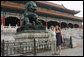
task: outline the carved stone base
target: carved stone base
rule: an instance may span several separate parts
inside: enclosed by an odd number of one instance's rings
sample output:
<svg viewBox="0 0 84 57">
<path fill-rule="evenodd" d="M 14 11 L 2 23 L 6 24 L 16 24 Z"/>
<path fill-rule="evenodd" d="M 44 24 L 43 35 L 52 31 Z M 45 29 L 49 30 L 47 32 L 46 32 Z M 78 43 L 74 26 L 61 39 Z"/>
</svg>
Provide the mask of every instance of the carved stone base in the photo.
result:
<svg viewBox="0 0 84 57">
<path fill-rule="evenodd" d="M 49 38 L 49 33 L 48 33 L 44 30 L 25 30 L 23 31 L 19 32 L 21 33 L 16 33 L 15 37 L 15 41 L 18 42 L 23 42 L 27 41 L 26 42 L 30 40 L 28 39 L 34 39 L 32 38 L 40 39 L 38 38 L 44 39 L 48 38 L 47 39 Z"/>
</svg>

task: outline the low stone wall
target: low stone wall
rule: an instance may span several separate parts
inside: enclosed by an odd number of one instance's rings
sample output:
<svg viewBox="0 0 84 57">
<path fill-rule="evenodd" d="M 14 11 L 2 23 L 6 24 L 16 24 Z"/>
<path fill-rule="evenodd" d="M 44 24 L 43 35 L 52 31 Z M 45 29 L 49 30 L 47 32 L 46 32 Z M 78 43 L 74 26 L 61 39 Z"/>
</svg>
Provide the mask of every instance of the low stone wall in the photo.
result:
<svg viewBox="0 0 84 57">
<path fill-rule="evenodd" d="M 63 38 L 65 39 L 70 39 L 71 36 L 72 38 L 72 43 L 73 47 L 76 47 L 79 42 L 80 39 L 83 39 L 83 29 L 75 28 L 71 29 L 71 28 L 67 29 L 62 29 Z M 68 40 L 69 41 L 66 40 L 67 42 L 65 43 L 71 42 Z"/>
</svg>

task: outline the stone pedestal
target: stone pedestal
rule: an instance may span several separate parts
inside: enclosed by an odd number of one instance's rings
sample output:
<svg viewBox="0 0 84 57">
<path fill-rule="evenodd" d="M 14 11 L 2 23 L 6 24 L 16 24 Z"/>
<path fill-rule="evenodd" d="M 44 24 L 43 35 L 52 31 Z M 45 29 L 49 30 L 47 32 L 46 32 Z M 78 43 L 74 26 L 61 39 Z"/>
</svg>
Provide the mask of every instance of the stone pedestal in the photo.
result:
<svg viewBox="0 0 84 57">
<path fill-rule="evenodd" d="M 40 49 L 45 47 L 46 46 L 44 45 L 48 43 L 49 33 L 44 30 L 30 30 L 32 31 L 28 30 L 23 31 L 18 33 L 16 33 L 15 37 L 15 41 L 17 44 L 15 45 L 19 46 L 23 46 L 23 49 L 25 49 L 25 46 L 29 48 L 31 51 L 32 53 L 32 50 L 35 50 L 35 48 Z M 34 53 L 36 53 L 35 51 Z M 22 49 L 21 48 L 21 50 L 22 50 Z"/>
</svg>

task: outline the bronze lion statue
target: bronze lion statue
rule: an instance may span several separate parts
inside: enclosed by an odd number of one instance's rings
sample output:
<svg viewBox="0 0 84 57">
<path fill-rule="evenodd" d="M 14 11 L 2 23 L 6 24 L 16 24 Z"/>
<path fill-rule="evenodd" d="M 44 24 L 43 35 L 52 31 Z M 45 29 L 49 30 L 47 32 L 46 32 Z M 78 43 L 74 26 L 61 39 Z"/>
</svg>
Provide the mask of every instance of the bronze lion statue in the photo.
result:
<svg viewBox="0 0 84 57">
<path fill-rule="evenodd" d="M 17 32 L 19 32 L 23 30 L 35 30 L 42 29 L 43 28 L 44 30 L 42 23 L 38 20 L 38 15 L 34 12 L 37 10 L 37 6 L 35 2 L 31 1 L 28 1 L 25 5 L 24 15 L 24 19 L 23 19 L 21 27 L 17 29 Z"/>
</svg>

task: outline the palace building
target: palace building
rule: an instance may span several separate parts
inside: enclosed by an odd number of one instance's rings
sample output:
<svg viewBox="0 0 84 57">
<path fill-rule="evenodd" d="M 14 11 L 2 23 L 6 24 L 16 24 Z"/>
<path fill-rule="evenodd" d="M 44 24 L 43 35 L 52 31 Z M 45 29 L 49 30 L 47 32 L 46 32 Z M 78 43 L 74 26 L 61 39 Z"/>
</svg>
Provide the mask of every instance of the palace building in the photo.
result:
<svg viewBox="0 0 84 57">
<path fill-rule="evenodd" d="M 48 28 L 52 25 L 56 26 L 57 25 L 58 25 L 62 28 L 82 28 L 83 17 L 79 17 L 75 16 L 73 16 L 81 11 L 77 11 L 65 8 L 63 5 L 56 4 L 46 1 L 33 1 L 37 4 L 38 8 L 36 12 L 39 17 L 39 19 L 42 23 L 43 25 L 48 27 Z M 24 6 L 26 3 L 27 2 L 29 1 L 1 1 L 1 25 L 4 26 L 5 29 L 5 27 L 10 25 L 11 26 L 17 26 L 15 25 L 20 26 L 21 26 L 21 20 L 25 19 L 24 18 L 24 11 L 25 7 Z"/>
</svg>

